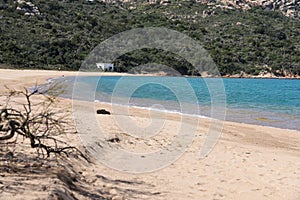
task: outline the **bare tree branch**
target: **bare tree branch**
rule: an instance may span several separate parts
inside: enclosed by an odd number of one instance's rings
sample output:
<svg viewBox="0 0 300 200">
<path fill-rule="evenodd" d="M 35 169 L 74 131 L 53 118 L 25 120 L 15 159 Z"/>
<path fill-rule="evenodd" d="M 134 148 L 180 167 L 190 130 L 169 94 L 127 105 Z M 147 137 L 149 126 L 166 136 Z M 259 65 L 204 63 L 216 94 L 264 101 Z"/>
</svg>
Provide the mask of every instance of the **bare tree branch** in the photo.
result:
<svg viewBox="0 0 300 200">
<path fill-rule="evenodd" d="M 57 96 L 62 93 L 64 88 L 58 84 L 53 84 L 47 89 L 40 90 L 37 86 L 30 91 L 25 88 L 21 91 L 7 88 L 8 93 L 5 95 L 6 99 L 2 106 L 0 102 L 0 141 L 7 141 L 19 135 L 23 136 L 30 144 L 31 148 L 35 148 L 40 152 L 44 152 L 48 158 L 51 154 L 55 154 L 69 156 L 70 153 L 79 155 L 88 161 L 88 159 L 76 146 L 71 146 L 59 138 L 61 135 L 71 133 L 70 129 L 75 130 L 69 122 L 66 110 L 61 110 L 56 107 L 57 100 Z M 32 98 L 39 95 L 39 100 Z M 44 99 L 41 101 L 41 97 Z"/>
</svg>

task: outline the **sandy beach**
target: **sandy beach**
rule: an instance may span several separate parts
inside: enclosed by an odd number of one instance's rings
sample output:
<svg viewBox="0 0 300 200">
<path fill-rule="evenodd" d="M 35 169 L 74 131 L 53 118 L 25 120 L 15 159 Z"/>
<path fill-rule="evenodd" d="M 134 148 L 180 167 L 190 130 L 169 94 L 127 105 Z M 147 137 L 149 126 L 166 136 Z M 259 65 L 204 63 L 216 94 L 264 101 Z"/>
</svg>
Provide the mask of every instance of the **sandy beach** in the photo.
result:
<svg viewBox="0 0 300 200">
<path fill-rule="evenodd" d="M 6 160 L 0 160 L 0 199 L 136 199 L 154 199 L 163 200 L 176 199 L 180 200 L 191 199 L 197 200 L 202 199 L 246 199 L 279 200 L 283 199 L 292 200 L 300 199 L 300 131 L 229 122 L 224 122 L 222 134 L 216 145 L 208 156 L 203 159 L 199 159 L 199 151 L 205 140 L 211 123 L 211 119 L 188 116 L 184 122 L 189 126 L 197 128 L 192 143 L 186 151 L 179 159 L 163 168 L 152 172 L 134 174 L 116 170 L 104 165 L 97 159 L 92 157 L 93 163 L 77 162 L 75 158 L 59 159 L 59 164 L 53 164 L 49 161 L 46 166 L 52 166 L 47 168 L 30 165 L 26 167 L 22 163 L 16 167 Z M 129 108 L 129 114 L 124 114 L 121 107 L 97 102 L 94 109 L 105 109 L 111 112 L 111 115 L 96 115 L 100 127 L 103 132 L 107 141 L 118 137 L 118 142 L 111 142 L 111 146 L 117 146 L 132 152 L 147 152 L 162 148 L 173 140 L 174 136 L 182 124 L 182 116 L 178 114 L 153 112 L 152 119 L 149 119 L 149 110 L 134 108 Z M 6 87 L 18 89 L 44 83 L 47 79 L 65 76 L 76 76 L 77 72 L 31 70 L 12 70 L 0 69 L 0 81 L 1 93 Z M 132 137 L 130 132 L 120 127 L 117 119 L 131 119 L 137 127 L 145 127 L 154 120 L 163 121 L 164 125 L 157 135 L 144 139 Z M 70 143 L 84 149 L 82 141 L 79 136 L 73 135 L 63 138 Z M 34 157 L 34 152 L 30 152 L 27 145 L 21 145 L 16 148 L 15 155 L 18 151 Z M 60 99 L 60 106 L 70 110 L 72 103 L 70 99 Z M 125 75 L 116 73 L 98 73 L 95 75 Z M 87 103 L 79 101 L 78 105 L 84 110 Z M 14 170 L 7 170 L 10 166 Z"/>
</svg>

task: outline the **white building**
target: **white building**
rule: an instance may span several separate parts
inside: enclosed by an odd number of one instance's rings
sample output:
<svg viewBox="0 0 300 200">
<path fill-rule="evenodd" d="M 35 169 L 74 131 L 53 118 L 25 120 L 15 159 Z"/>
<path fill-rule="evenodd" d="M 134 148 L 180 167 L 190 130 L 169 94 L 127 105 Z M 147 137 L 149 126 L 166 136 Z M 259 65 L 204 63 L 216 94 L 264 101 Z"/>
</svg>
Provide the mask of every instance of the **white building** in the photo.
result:
<svg viewBox="0 0 300 200">
<path fill-rule="evenodd" d="M 96 63 L 97 69 L 102 69 L 104 71 L 114 71 L 114 64 L 110 63 Z"/>
</svg>

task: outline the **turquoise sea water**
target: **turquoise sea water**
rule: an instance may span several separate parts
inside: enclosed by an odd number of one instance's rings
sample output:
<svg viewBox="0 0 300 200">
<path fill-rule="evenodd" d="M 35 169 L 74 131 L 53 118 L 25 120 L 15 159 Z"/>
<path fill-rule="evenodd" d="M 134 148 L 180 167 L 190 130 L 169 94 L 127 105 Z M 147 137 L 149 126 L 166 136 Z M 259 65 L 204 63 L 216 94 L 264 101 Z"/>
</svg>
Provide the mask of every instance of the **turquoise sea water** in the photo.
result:
<svg viewBox="0 0 300 200">
<path fill-rule="evenodd" d="M 200 78 L 168 77 L 144 77 L 128 76 L 124 77 L 116 76 L 105 76 L 101 77 L 83 77 L 77 78 L 77 82 L 88 86 L 98 83 L 97 87 L 92 100 L 97 100 L 112 103 L 129 105 L 162 110 L 211 117 L 211 106 L 223 106 L 217 103 L 211 103 L 211 95 L 213 94 L 216 99 L 223 98 L 222 92 L 226 95 L 226 120 L 231 121 L 254 124 L 284 128 L 300 130 L 300 80 L 274 79 L 237 79 L 225 78 L 227 79 L 211 78 L 206 79 Z M 210 92 L 215 87 L 207 87 L 207 82 L 214 84 L 222 84 L 219 88 L 224 85 L 224 91 Z M 74 81 L 75 77 L 63 78 L 70 86 Z M 90 91 L 83 90 L 80 98 L 84 99 L 85 93 Z"/>
</svg>

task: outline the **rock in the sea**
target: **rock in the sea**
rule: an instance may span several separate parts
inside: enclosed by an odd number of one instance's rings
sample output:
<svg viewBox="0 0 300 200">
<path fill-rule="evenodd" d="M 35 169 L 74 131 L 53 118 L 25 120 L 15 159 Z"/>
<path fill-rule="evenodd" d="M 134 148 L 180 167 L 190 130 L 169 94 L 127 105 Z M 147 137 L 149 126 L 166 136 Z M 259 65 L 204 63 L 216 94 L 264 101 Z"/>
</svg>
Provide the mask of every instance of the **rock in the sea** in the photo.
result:
<svg viewBox="0 0 300 200">
<path fill-rule="evenodd" d="M 108 111 L 104 109 L 99 109 L 98 111 L 97 109 L 97 114 L 108 115 L 112 114 Z"/>
</svg>

